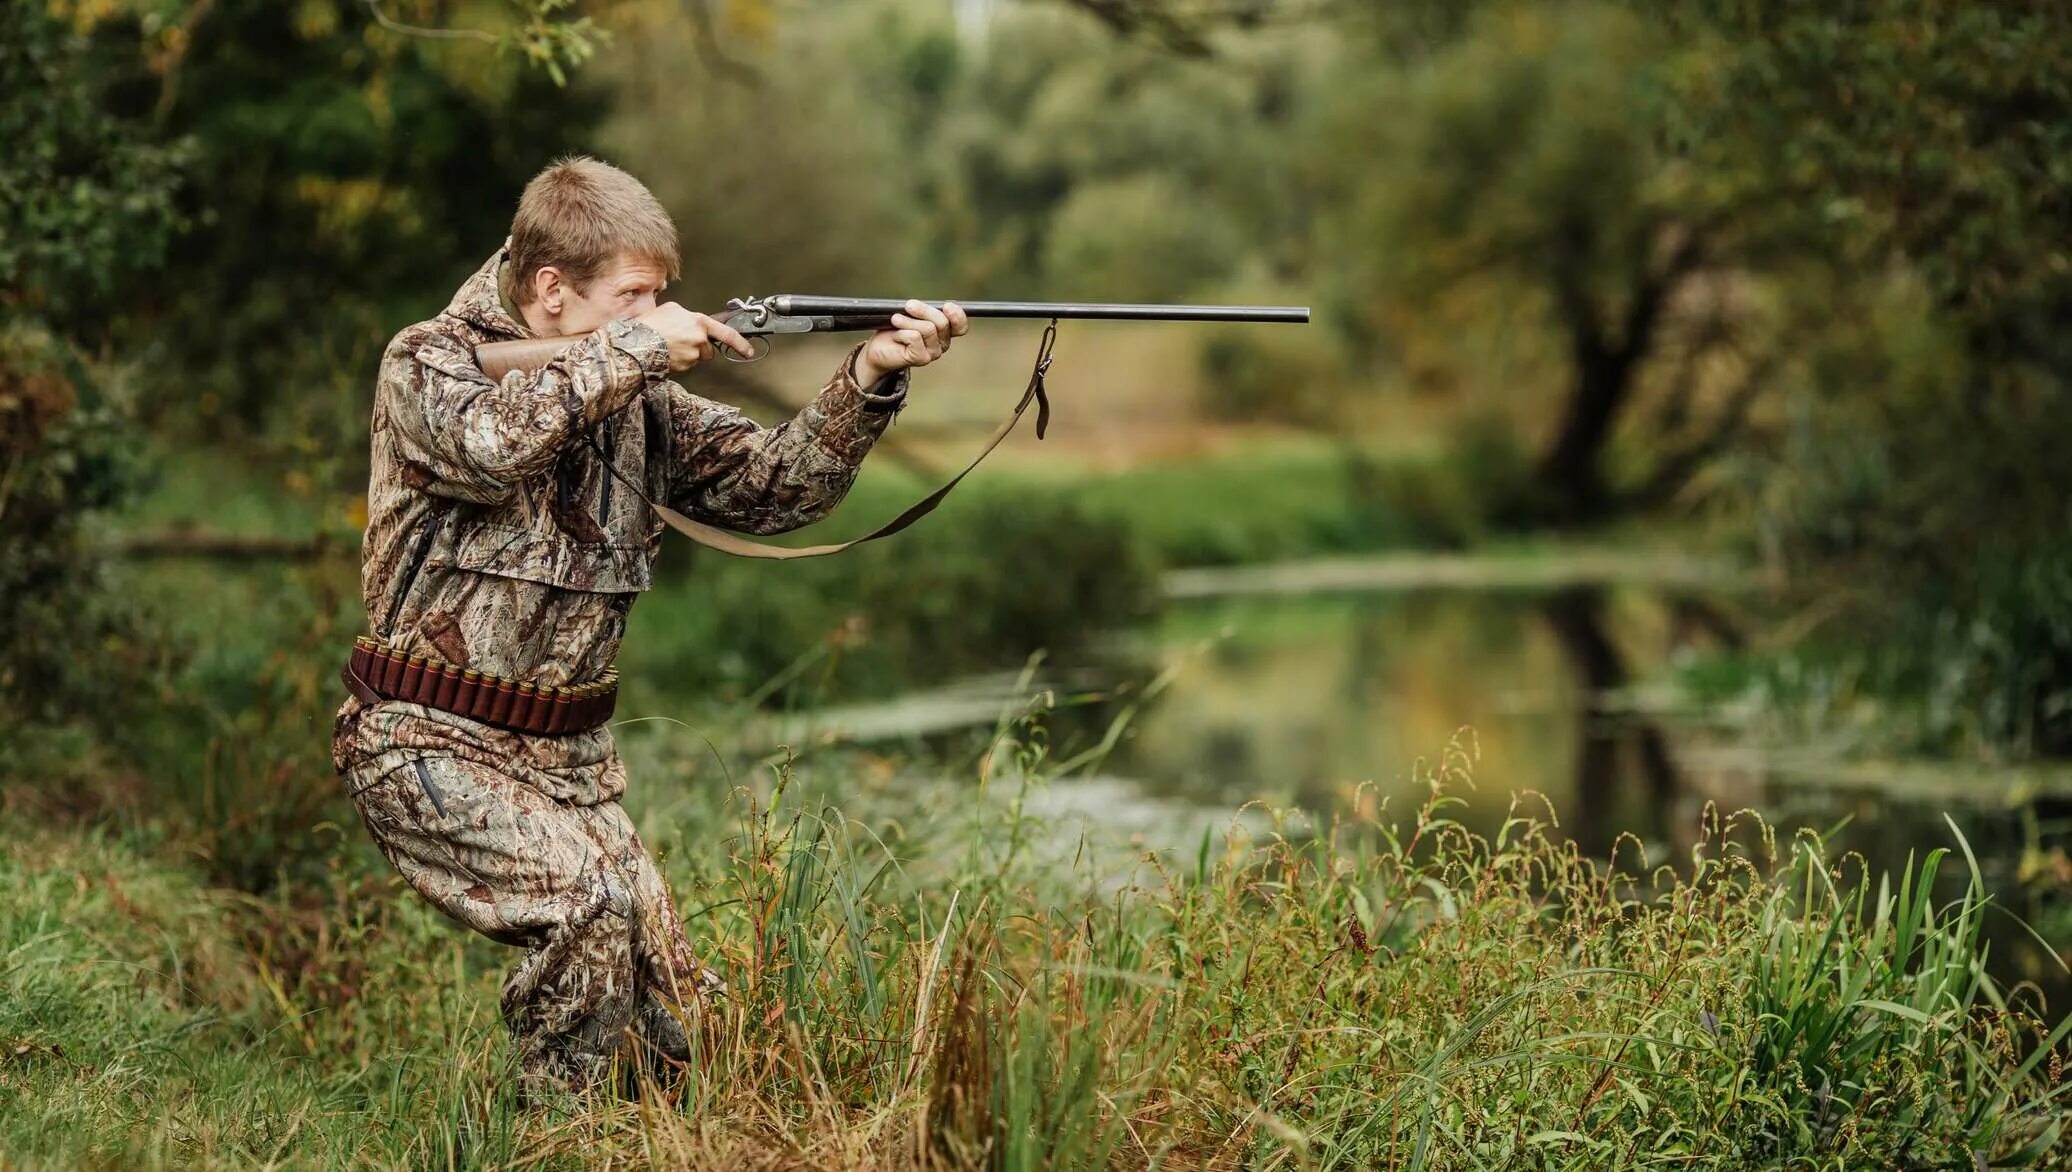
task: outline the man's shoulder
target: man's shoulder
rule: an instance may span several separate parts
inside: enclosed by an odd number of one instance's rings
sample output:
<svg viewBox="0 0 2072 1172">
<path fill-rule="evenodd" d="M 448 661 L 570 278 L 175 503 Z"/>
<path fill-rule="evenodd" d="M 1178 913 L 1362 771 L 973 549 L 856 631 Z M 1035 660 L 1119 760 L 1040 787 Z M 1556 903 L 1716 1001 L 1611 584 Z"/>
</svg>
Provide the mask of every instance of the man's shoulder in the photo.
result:
<svg viewBox="0 0 2072 1172">
<path fill-rule="evenodd" d="M 393 336 L 385 349 L 385 356 L 396 357 L 412 355 L 427 346 L 471 352 L 478 339 L 474 336 L 478 331 L 466 322 L 447 314 L 442 315 L 405 326 Z"/>
</svg>

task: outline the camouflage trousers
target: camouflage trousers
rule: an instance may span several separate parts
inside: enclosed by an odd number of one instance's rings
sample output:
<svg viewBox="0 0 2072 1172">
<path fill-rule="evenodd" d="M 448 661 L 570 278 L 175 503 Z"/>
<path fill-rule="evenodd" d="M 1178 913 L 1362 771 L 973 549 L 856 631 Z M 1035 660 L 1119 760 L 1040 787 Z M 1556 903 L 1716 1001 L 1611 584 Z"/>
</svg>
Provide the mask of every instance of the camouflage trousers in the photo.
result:
<svg viewBox="0 0 2072 1172">
<path fill-rule="evenodd" d="M 492 767 L 451 754 L 425 752 L 372 777 L 348 775 L 348 787 L 371 836 L 410 886 L 454 919 L 491 939 L 528 950 L 503 983 L 501 1002 L 524 1084 L 530 1091 L 600 1087 L 618 1059 L 622 1078 L 642 1063 L 649 1070 L 690 1060 L 689 1031 L 703 997 L 721 991 L 719 978 L 694 958 L 665 884 L 617 800 L 578 804 L 557 799 Z"/>
</svg>

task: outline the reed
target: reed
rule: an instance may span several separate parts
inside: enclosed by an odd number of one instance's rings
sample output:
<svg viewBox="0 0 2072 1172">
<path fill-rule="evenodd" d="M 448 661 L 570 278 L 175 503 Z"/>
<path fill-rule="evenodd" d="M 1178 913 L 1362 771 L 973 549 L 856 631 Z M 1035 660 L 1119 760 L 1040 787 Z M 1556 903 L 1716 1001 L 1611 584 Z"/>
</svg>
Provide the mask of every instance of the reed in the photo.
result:
<svg viewBox="0 0 2072 1172">
<path fill-rule="evenodd" d="M 2063 1158 L 2065 1022 L 1987 976 L 1981 919 L 1995 912 L 1961 836 L 1890 877 L 1829 857 L 1816 835 L 1779 839 L 1752 817 L 1710 812 L 1690 857 L 1652 867 L 1626 842 L 1612 864 L 1582 857 L 1530 796 L 1494 836 L 1476 837 L 1450 818 L 1467 753 L 1443 757 L 1420 809 L 1392 810 L 1363 788 L 1318 816 L 1252 809 L 1181 854 L 1039 850 L 1058 839 L 1014 798 L 1019 786 L 1042 783 L 1043 754 L 1010 731 L 979 781 L 932 817 L 859 819 L 815 799 L 781 766 L 774 785 L 737 787 L 727 811 L 650 810 L 697 941 L 730 973 L 732 996 L 698 1016 L 695 1068 L 628 1101 L 600 1099 L 521 1108 L 503 1088 L 505 1053 L 493 1009 L 498 954 L 464 941 L 348 849 L 333 859 L 327 891 L 232 898 L 110 836 L 9 836 L 0 892 L 0 1152 L 23 1166 L 1093 1168 L 1643 1168 L 2056 1166 Z"/>
</svg>

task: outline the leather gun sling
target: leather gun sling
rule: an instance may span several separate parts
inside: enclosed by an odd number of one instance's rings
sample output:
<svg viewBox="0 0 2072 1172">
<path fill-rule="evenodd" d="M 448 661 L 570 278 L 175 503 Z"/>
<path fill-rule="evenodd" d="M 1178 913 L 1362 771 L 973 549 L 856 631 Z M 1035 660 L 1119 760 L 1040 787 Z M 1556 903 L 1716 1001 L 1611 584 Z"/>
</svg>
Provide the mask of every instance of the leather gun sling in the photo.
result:
<svg viewBox="0 0 2072 1172">
<path fill-rule="evenodd" d="M 857 538 L 836 543 L 794 547 L 770 545 L 752 541 L 730 531 L 691 518 L 650 498 L 646 491 L 607 459 L 593 438 L 589 441 L 608 472 L 652 509 L 671 528 L 703 546 L 734 556 L 770 560 L 789 560 L 830 555 L 898 533 L 935 510 L 951 491 L 1003 442 L 1020 421 L 1032 401 L 1037 404 L 1036 436 L 1043 439 L 1051 413 L 1045 385 L 1058 325 L 1053 319 L 1044 331 L 1027 386 L 1009 418 L 993 432 L 976 456 L 956 476 L 878 528 Z"/>
</svg>

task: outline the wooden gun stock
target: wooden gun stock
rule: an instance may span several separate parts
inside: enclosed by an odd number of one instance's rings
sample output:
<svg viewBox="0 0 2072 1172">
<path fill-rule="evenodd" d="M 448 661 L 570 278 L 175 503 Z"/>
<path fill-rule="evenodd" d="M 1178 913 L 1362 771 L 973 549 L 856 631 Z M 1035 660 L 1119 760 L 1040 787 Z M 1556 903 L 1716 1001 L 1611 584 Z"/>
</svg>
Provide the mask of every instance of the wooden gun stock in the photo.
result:
<svg viewBox="0 0 2072 1172">
<path fill-rule="evenodd" d="M 589 335 L 567 335 L 553 337 L 485 343 L 475 348 L 476 363 L 490 379 L 500 383 L 505 375 L 515 370 L 536 371 L 544 367 L 566 349 Z"/>
</svg>

